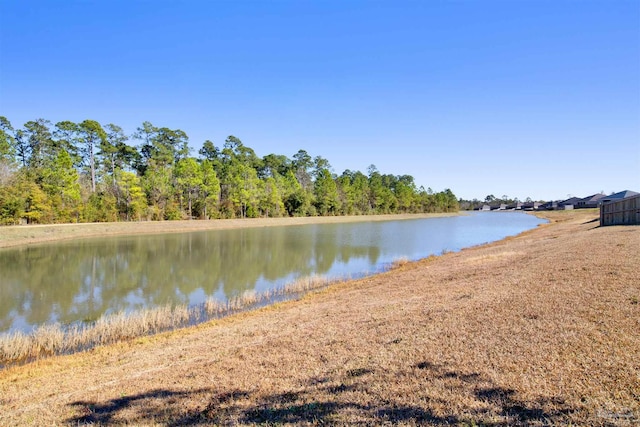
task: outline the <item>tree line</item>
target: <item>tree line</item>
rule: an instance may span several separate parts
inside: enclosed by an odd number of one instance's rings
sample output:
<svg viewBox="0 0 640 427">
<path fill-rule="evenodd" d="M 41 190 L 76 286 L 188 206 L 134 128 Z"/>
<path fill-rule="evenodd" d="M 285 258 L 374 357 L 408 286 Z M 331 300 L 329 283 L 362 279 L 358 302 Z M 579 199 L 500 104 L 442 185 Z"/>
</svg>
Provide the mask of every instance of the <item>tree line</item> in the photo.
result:
<svg viewBox="0 0 640 427">
<path fill-rule="evenodd" d="M 235 136 L 229 136 L 221 147 L 208 140 L 203 143 L 197 157 L 192 156 L 187 134 L 181 130 L 155 126 L 146 121 L 130 136 L 115 124 L 102 125 L 93 119 L 79 122 L 64 121 L 53 124 L 44 118 L 25 123 L 22 128 L 14 128 L 7 118 L 0 116 L 0 224 L 90 222 L 298 216 L 440 212 L 457 211 L 459 207 L 456 197 L 449 189 L 439 192 L 417 187 L 412 176 L 383 174 L 372 164 L 365 173 L 347 170 L 340 175 L 334 174 L 328 160 L 320 156 L 313 157 L 301 149 L 291 157 L 272 153 L 261 158 Z"/>
</svg>

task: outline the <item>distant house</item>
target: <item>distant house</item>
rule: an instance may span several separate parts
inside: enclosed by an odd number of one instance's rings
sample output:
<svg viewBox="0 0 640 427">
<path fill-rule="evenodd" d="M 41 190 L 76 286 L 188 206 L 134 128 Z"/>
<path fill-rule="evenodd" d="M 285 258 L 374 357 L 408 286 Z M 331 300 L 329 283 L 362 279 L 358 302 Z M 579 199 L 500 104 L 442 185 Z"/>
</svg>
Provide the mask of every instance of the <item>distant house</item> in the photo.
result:
<svg viewBox="0 0 640 427">
<path fill-rule="evenodd" d="M 509 210 L 524 209 L 525 204 L 519 202 L 516 204 L 512 204 L 508 205 L 505 203 L 495 204 L 485 204 L 477 208 L 477 210 L 482 211 L 504 211 Z M 533 203 L 531 205 L 533 208 Z"/>
<path fill-rule="evenodd" d="M 574 206 L 583 199 L 576 197 L 572 197 L 570 198 L 559 202 L 559 206 L 563 206 L 570 205 Z"/>
<path fill-rule="evenodd" d="M 604 197 L 606 197 L 604 193 L 599 193 L 581 199 L 576 202 L 574 206 L 579 209 L 586 208 L 594 208 L 598 207 Z"/>
<path fill-rule="evenodd" d="M 542 209 L 542 204 L 538 202 L 526 202 L 522 204 L 522 209 L 527 210 L 537 210 Z"/>
<path fill-rule="evenodd" d="M 507 206 L 507 205 L 503 203 L 499 204 L 493 203 L 495 204 L 492 204 L 483 206 L 483 211 L 484 210 L 492 210 L 490 211 L 499 210 L 506 210 Z M 484 206 L 488 206 L 488 209 L 484 209 L 486 207 Z"/>
<path fill-rule="evenodd" d="M 540 209 L 545 210 L 553 210 L 557 209 L 558 203 L 557 201 L 551 201 L 545 203 L 540 206 Z"/>
<path fill-rule="evenodd" d="M 577 197 L 571 197 L 571 198 L 558 202 L 557 201 L 557 205 L 556 209 L 563 210 L 570 210 L 574 209 L 579 201 L 583 200 L 582 199 Z"/>
<path fill-rule="evenodd" d="M 574 208 L 572 201 L 572 200 L 576 198 L 571 198 L 573 199 L 569 199 L 562 201 L 551 201 L 539 206 L 539 209 L 546 210 L 569 210 Z"/>
</svg>

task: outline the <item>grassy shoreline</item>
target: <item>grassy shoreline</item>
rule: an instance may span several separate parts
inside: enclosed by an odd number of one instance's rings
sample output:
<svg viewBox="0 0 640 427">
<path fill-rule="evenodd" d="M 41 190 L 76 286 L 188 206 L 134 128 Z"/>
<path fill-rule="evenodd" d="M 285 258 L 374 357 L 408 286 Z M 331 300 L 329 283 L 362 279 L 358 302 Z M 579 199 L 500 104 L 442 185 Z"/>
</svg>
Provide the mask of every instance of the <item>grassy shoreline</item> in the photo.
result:
<svg viewBox="0 0 640 427">
<path fill-rule="evenodd" d="M 309 276 L 262 293 L 247 291 L 224 302 L 209 297 L 204 303 L 195 306 L 181 305 L 168 305 L 129 312 L 120 312 L 101 316 L 96 321 L 84 324 L 77 323 L 72 325 L 46 324 L 37 328 L 31 333 L 16 332 L 7 334 L 0 334 L 0 370 L 13 365 L 30 362 L 46 357 L 75 353 L 88 350 L 97 346 L 112 344 L 191 326 L 258 308 L 265 305 L 289 300 L 303 295 L 308 292 L 321 289 L 346 280 L 337 278 L 331 279 L 320 276 Z M 395 265 L 400 265 L 406 261 L 400 260 Z"/>
<path fill-rule="evenodd" d="M 157 234 L 258 227 L 283 226 L 314 224 L 401 220 L 424 218 L 431 218 L 456 215 L 460 213 L 438 213 L 434 214 L 400 214 L 347 216 L 263 218 L 167 221 L 120 222 L 102 223 L 54 224 L 33 225 L 0 226 L 0 248 L 16 247 L 42 243 L 84 238 L 149 234 Z"/>
<path fill-rule="evenodd" d="M 74 355 L 54 357 L 0 371 L 0 425 L 88 424 L 203 425 L 325 424 L 470 425 L 635 425 L 640 419 L 640 284 L 637 280 L 640 227 L 597 227 L 595 212 L 545 212 L 551 223 L 501 241 L 402 265 L 386 273 L 335 285 L 299 299 L 183 329 L 101 347 Z"/>
</svg>

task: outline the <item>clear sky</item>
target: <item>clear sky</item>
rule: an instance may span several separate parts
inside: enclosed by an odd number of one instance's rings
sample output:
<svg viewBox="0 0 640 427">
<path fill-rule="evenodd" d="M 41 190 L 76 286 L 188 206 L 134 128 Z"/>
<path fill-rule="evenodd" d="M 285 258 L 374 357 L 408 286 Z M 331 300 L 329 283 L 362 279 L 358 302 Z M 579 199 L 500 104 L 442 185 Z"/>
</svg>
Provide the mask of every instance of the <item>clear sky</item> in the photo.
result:
<svg viewBox="0 0 640 427">
<path fill-rule="evenodd" d="M 143 121 L 187 132 L 194 156 L 207 138 L 220 147 L 228 135 L 235 135 L 260 156 L 272 153 L 292 156 L 300 149 L 327 158 L 338 175 L 346 169 L 363 171 L 372 163 L 383 173 L 413 175 L 417 184 L 438 191 L 450 188 L 458 197 L 483 199 L 488 195 L 549 200 L 629 189 L 640 192 L 640 1 L 466 1 L 388 0 L 144 1 L 0 0 L 0 112 L 16 127 L 41 117 L 52 121 L 92 119 L 121 126 L 130 135 Z"/>
</svg>

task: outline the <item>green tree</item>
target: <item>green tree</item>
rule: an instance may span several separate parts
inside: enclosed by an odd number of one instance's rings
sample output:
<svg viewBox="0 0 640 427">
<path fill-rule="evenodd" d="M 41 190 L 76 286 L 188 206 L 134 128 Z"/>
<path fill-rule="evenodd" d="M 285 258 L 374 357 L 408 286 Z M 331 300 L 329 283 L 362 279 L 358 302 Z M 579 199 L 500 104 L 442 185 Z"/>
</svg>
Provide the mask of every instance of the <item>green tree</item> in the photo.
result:
<svg viewBox="0 0 640 427">
<path fill-rule="evenodd" d="M 238 215 L 243 218 L 247 216 L 258 216 L 258 211 L 259 188 L 260 182 L 257 175 L 256 165 L 260 165 L 260 160 L 252 149 L 244 146 L 240 140 L 234 136 L 229 136 L 226 140 L 220 156 L 221 161 L 220 166 L 221 198 L 222 208 L 226 216 L 234 216 Z"/>
<path fill-rule="evenodd" d="M 122 205 L 120 211 L 123 212 L 127 221 L 132 219 L 139 220 L 146 207 L 145 195 L 141 185 L 140 180 L 134 173 L 127 171 L 123 171 L 119 174 L 118 183 L 122 197 Z"/>
<path fill-rule="evenodd" d="M 220 180 L 219 180 L 212 164 L 209 160 L 205 159 L 200 164 L 202 176 L 202 190 L 201 197 L 202 195 L 203 215 L 204 219 L 208 219 L 212 213 L 217 215 L 220 201 Z"/>
<path fill-rule="evenodd" d="M 402 212 L 406 213 L 411 211 L 414 204 L 415 198 L 417 193 L 413 177 L 409 175 L 404 175 L 397 178 L 393 190 L 397 201 L 398 209 Z"/>
<path fill-rule="evenodd" d="M 134 147 L 127 145 L 128 138 L 121 127 L 114 124 L 106 124 L 105 129 L 106 138 L 101 141 L 98 154 L 101 158 L 101 162 L 104 167 L 115 183 L 115 174 L 117 169 L 123 170 L 133 167 L 138 153 Z"/>
<path fill-rule="evenodd" d="M 19 218 L 19 210 L 20 202 L 13 194 L 13 180 L 15 173 L 15 139 L 13 135 L 14 130 L 9 121 L 4 117 L 0 115 L 0 224 L 7 223 L 16 223 Z"/>
<path fill-rule="evenodd" d="M 132 137 L 141 141 L 140 150 L 141 155 L 138 163 L 136 167 L 140 175 L 144 175 L 145 171 L 153 157 L 155 151 L 154 146 L 154 140 L 157 133 L 158 129 L 146 120 L 141 127 L 138 127 Z"/>
<path fill-rule="evenodd" d="M 260 209 L 266 217 L 279 217 L 283 215 L 284 211 L 284 205 L 279 186 L 277 180 L 270 176 L 263 181 L 261 186 Z"/>
<path fill-rule="evenodd" d="M 188 211 L 189 219 L 192 219 L 193 214 L 192 209 L 193 201 L 197 199 L 199 193 L 202 189 L 203 185 L 203 177 L 202 170 L 194 158 L 185 158 L 178 161 L 174 170 L 174 172 L 178 189 L 182 195 L 186 195 L 188 202 Z"/>
<path fill-rule="evenodd" d="M 83 217 L 84 220 L 90 222 L 114 222 L 118 220 L 118 210 L 117 201 L 114 195 L 108 192 L 96 191 L 98 192 L 88 194 L 87 200 L 84 204 Z"/>
<path fill-rule="evenodd" d="M 220 150 L 216 147 L 212 141 L 206 140 L 203 144 L 202 148 L 199 151 L 200 156 L 205 159 L 206 159 L 212 163 L 218 162 L 220 158 L 221 154 Z"/>
<path fill-rule="evenodd" d="M 246 166 L 257 169 L 261 166 L 261 162 L 255 153 L 254 150 L 244 145 L 240 139 L 230 134 L 225 141 L 222 153 L 222 156 L 228 159 L 234 159 Z"/>
<path fill-rule="evenodd" d="M 314 185 L 315 206 L 320 215 L 335 215 L 339 208 L 339 199 L 336 184 L 327 168 L 321 168 L 316 174 L 316 179 Z"/>
<path fill-rule="evenodd" d="M 308 192 L 305 190 L 296 178 L 293 171 L 289 171 L 285 176 L 283 180 L 283 192 L 282 197 L 285 209 L 289 216 L 303 216 L 309 214 L 311 203 L 311 199 Z"/>
<path fill-rule="evenodd" d="M 81 167 L 82 159 L 78 152 L 78 147 L 81 142 L 79 134 L 80 130 L 79 125 L 70 121 L 64 121 L 56 123 L 53 133 L 57 150 L 66 150 L 72 158 L 74 166 Z"/>
<path fill-rule="evenodd" d="M 178 129 L 174 130 L 164 127 L 158 129 L 153 141 L 153 146 L 152 157 L 158 165 L 168 165 L 176 163 L 181 159 L 185 158 L 189 155 L 188 138 L 187 134 L 183 131 Z"/>
<path fill-rule="evenodd" d="M 0 224 L 4 224 L 9 225 L 18 224 L 23 215 L 26 204 L 24 184 L 25 182 L 25 174 L 19 171 L 15 171 L 9 163 L 4 161 L 0 161 Z"/>
<path fill-rule="evenodd" d="M 359 171 L 353 173 L 352 184 L 354 195 L 355 208 L 358 213 L 363 214 L 367 214 L 371 213 L 372 209 L 369 181 L 366 175 Z"/>
<path fill-rule="evenodd" d="M 306 151 L 301 149 L 293 157 L 293 167 L 295 174 L 296 178 L 304 190 L 310 192 L 312 189 L 312 185 L 311 168 L 313 167 L 313 163 L 312 158 Z"/>
<path fill-rule="evenodd" d="M 15 149 L 15 153 L 16 157 L 20 164 L 23 168 L 27 168 L 30 158 L 30 149 L 25 131 L 19 129 L 14 132 Z"/>
<path fill-rule="evenodd" d="M 316 156 L 313 160 L 313 171 L 312 175 L 315 180 L 324 170 L 326 170 L 330 172 L 332 168 L 328 160 L 320 156 Z"/>
<path fill-rule="evenodd" d="M 262 179 L 269 177 L 275 178 L 278 176 L 283 176 L 287 174 L 292 168 L 291 161 L 287 157 L 283 155 L 270 154 L 263 157 L 262 160 L 260 169 L 258 171 L 258 176 Z"/>
<path fill-rule="evenodd" d="M 356 213 L 355 203 L 356 197 L 356 193 L 352 184 L 353 178 L 353 172 L 346 170 L 336 179 L 336 183 L 338 190 L 339 200 L 341 208 L 341 215 L 352 215 Z"/>
<path fill-rule="evenodd" d="M 15 139 L 13 135 L 14 130 L 9 120 L 4 117 L 5 116 L 0 116 L 0 162 L 3 162 L 7 164 L 12 163 L 16 153 L 15 150 Z"/>
<path fill-rule="evenodd" d="M 51 208 L 46 195 L 38 185 L 34 182 L 28 182 L 23 190 L 25 195 L 25 206 L 23 214 L 29 224 L 36 223 L 46 223 L 51 221 Z"/>
<path fill-rule="evenodd" d="M 18 134 L 19 154 L 25 163 L 35 174 L 37 179 L 39 179 L 39 171 L 54 157 L 56 152 L 52 134 L 49 127 L 51 123 L 47 120 L 41 119 L 34 121 L 30 121 L 24 124 L 24 130 Z"/>
<path fill-rule="evenodd" d="M 60 150 L 52 164 L 48 167 L 44 168 L 42 172 L 42 181 L 41 186 L 47 195 L 52 207 L 52 213 L 58 222 L 78 221 L 79 217 L 79 205 L 81 200 L 80 189 L 77 170 L 73 166 L 72 158 L 66 150 Z"/>
<path fill-rule="evenodd" d="M 12 185 L 0 185 L 0 225 L 12 225 L 19 224 L 20 219 L 24 213 L 24 209 L 25 201 L 22 194 L 18 191 L 18 188 Z"/>
<path fill-rule="evenodd" d="M 152 160 L 146 169 L 146 172 L 142 178 L 142 185 L 147 197 L 148 203 L 151 210 L 151 218 L 157 220 L 168 219 L 176 217 L 172 200 L 171 200 L 173 192 L 172 183 L 172 168 L 159 166 Z"/>
<path fill-rule="evenodd" d="M 460 209 L 458 200 L 455 195 L 451 190 L 447 188 L 443 191 L 445 202 L 444 211 L 447 212 L 456 212 Z"/>
<path fill-rule="evenodd" d="M 379 214 L 386 213 L 386 207 L 388 204 L 386 200 L 386 194 L 384 185 L 382 180 L 382 176 L 374 165 L 369 166 L 369 178 L 370 198 L 370 203 L 374 211 Z"/>
<path fill-rule="evenodd" d="M 86 166 L 89 170 L 91 186 L 91 192 L 96 193 L 96 157 L 95 155 L 97 147 L 106 144 L 106 133 L 100 124 L 94 120 L 86 120 L 79 124 L 80 142 L 82 146 L 81 152 Z"/>
<path fill-rule="evenodd" d="M 259 181 L 256 170 L 247 165 L 237 162 L 233 162 L 230 168 L 228 177 L 229 193 L 229 199 L 236 208 L 241 218 L 250 217 L 254 217 L 258 215 L 257 205 L 258 199 Z"/>
<path fill-rule="evenodd" d="M 156 127 L 146 120 L 141 127 L 137 128 L 132 137 L 141 141 L 140 154 L 136 167 L 140 175 L 144 175 L 148 167 L 153 163 L 155 168 L 171 167 L 180 159 L 188 157 L 189 153 L 188 141 L 189 141 L 187 134 L 181 130 L 174 130 L 164 127 L 160 128 Z"/>
</svg>

